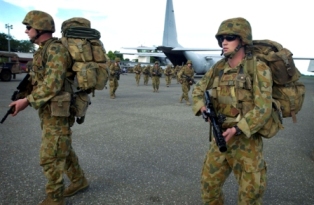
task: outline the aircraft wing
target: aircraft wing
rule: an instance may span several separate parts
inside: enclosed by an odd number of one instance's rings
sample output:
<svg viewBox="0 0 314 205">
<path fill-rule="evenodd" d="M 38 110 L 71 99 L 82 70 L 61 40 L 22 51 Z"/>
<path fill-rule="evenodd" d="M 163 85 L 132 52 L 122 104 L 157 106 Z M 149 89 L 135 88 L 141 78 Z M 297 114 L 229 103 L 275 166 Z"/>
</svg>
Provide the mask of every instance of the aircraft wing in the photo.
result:
<svg viewBox="0 0 314 205">
<path fill-rule="evenodd" d="M 158 48 L 154 47 L 149 47 L 143 46 L 139 46 L 137 47 L 121 47 L 124 49 L 139 50 L 154 50 Z"/>
<path fill-rule="evenodd" d="M 156 52 L 158 53 L 152 53 L 154 52 L 150 53 L 149 52 L 145 53 L 144 52 L 142 53 L 125 53 L 123 52 L 118 54 L 131 55 L 137 55 L 143 57 L 166 57 L 166 56 L 165 54 L 161 52 L 160 53 Z"/>
<path fill-rule="evenodd" d="M 173 51 L 217 51 L 221 52 L 222 50 L 223 49 L 218 49 L 202 48 L 194 48 L 180 47 L 176 47 L 171 50 Z"/>
</svg>

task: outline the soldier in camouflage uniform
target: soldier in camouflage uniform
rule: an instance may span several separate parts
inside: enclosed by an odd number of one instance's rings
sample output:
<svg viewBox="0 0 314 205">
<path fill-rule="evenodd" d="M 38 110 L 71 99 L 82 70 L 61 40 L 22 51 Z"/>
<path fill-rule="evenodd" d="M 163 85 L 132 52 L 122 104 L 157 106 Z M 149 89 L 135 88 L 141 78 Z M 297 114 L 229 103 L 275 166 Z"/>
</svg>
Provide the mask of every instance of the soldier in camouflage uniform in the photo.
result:
<svg viewBox="0 0 314 205">
<path fill-rule="evenodd" d="M 187 78 L 194 79 L 194 70 L 192 66 L 192 61 L 190 60 L 188 60 L 186 64 L 180 71 L 178 74 L 179 81 L 181 82 L 182 88 L 182 92 L 183 92 L 180 98 L 180 103 L 182 103 L 182 100 L 185 99 L 187 105 L 190 105 L 188 93 L 189 93 L 191 85 L 193 85 L 193 83 L 192 81 L 188 81 Z"/>
<path fill-rule="evenodd" d="M 137 85 L 138 87 L 139 85 L 140 79 L 142 70 L 140 62 L 139 64 L 138 62 L 137 66 L 134 67 L 133 72 L 135 73 L 135 77 Z"/>
<path fill-rule="evenodd" d="M 10 106 L 15 106 L 15 112 L 11 115 L 15 116 L 29 105 L 39 111 L 39 116 L 41 123 L 42 133 L 40 153 L 40 164 L 47 179 L 46 190 L 47 196 L 45 200 L 39 204 L 43 205 L 61 205 L 65 204 L 64 196 L 72 196 L 80 190 L 88 187 L 88 183 L 80 166 L 76 155 L 72 147 L 71 128 L 74 122 L 74 116 L 69 114 L 70 106 L 69 102 L 72 91 L 67 89 L 72 86 L 66 86 L 67 82 L 65 78 L 74 79 L 74 73 L 71 68 L 72 64 L 70 55 L 66 48 L 56 39 L 51 36 L 55 31 L 55 27 L 53 18 L 45 12 L 33 10 L 27 13 L 22 23 L 27 26 L 25 32 L 29 37 L 31 42 L 40 46 L 34 54 L 32 65 L 30 72 L 30 82 L 32 86 L 32 90 L 24 95 L 27 97 L 11 103 Z M 64 190 L 63 172 L 67 175 L 71 182 L 70 186 Z M 57 97 L 63 105 L 64 110 L 60 110 L 59 106 L 54 106 L 53 102 Z"/>
<path fill-rule="evenodd" d="M 158 61 L 155 61 L 155 63 L 153 67 L 152 67 L 150 72 L 152 77 L 152 80 L 153 90 L 154 88 L 153 92 L 159 92 L 158 89 L 159 91 L 160 78 L 162 74 L 162 71 Z"/>
<path fill-rule="evenodd" d="M 144 77 L 143 76 L 144 80 L 144 85 L 148 85 L 148 84 L 150 73 L 151 66 L 149 65 L 148 65 L 143 69 L 143 73 Z"/>
<path fill-rule="evenodd" d="M 229 174 L 233 172 L 239 185 L 238 194 L 238 204 L 252 204 L 256 205 L 262 203 L 262 197 L 266 187 L 266 163 L 263 156 L 263 142 L 261 136 L 257 134 L 259 130 L 270 117 L 272 108 L 272 78 L 270 68 L 263 62 L 254 59 L 256 66 L 254 74 L 245 73 L 248 69 L 248 60 L 252 57 L 246 54 L 252 44 L 252 38 L 251 27 L 248 21 L 242 18 L 232 18 L 222 22 L 216 35 L 219 45 L 222 49 L 225 58 L 216 63 L 203 77 L 195 86 L 192 93 L 194 105 L 193 108 L 194 115 L 199 115 L 206 110 L 204 102 L 204 91 L 211 89 L 211 97 L 216 113 L 226 115 L 226 119 L 222 125 L 223 131 L 223 135 L 227 143 L 227 151 L 222 153 L 219 150 L 213 138 L 210 144 L 210 148 L 205 158 L 201 176 L 202 193 L 202 197 L 204 204 L 224 204 L 224 197 L 222 191 L 222 187 Z"/>
<path fill-rule="evenodd" d="M 173 75 L 172 70 L 172 69 L 171 65 L 168 65 L 166 69 L 165 68 L 164 73 L 165 77 L 166 85 L 168 88 L 171 83 L 172 73 Z"/>
<path fill-rule="evenodd" d="M 175 68 L 175 73 L 177 81 L 177 84 L 179 84 L 179 80 L 178 73 L 180 72 L 181 68 L 181 66 L 177 65 Z"/>
<path fill-rule="evenodd" d="M 115 62 L 110 66 L 110 72 L 109 70 L 110 75 L 109 80 L 110 91 L 110 95 L 111 99 L 114 99 L 116 97 L 115 93 L 119 85 L 118 80 L 119 80 L 121 71 L 119 63 L 120 63 L 120 58 L 115 58 Z"/>
</svg>

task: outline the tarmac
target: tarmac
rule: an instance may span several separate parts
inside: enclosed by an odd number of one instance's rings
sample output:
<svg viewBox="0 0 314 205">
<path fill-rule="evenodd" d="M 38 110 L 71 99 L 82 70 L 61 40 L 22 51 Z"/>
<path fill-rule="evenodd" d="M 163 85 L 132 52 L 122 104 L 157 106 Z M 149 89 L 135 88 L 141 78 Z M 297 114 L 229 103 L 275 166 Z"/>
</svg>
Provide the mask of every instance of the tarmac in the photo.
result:
<svg viewBox="0 0 314 205">
<path fill-rule="evenodd" d="M 172 79 L 171 87 L 166 87 L 165 78 L 160 78 L 160 93 L 154 93 L 150 80 L 148 86 L 143 85 L 143 77 L 139 86 L 136 85 L 134 74 L 120 75 L 119 85 L 115 99 L 110 99 L 109 88 L 95 93 L 83 124 L 75 124 L 72 130 L 72 144 L 81 165 L 90 184 L 89 188 L 66 200 L 68 205 L 195 205 L 202 204 L 200 188 L 200 176 L 204 158 L 209 147 L 208 134 L 209 127 L 202 117 L 195 117 L 190 106 L 178 102 L 182 92 L 181 85 L 176 83 L 176 79 Z M 264 140 L 264 154 L 267 164 L 267 186 L 263 199 L 263 205 L 314 205 L 314 199 L 314 114 L 314 78 L 302 77 L 301 81 L 306 85 L 306 95 L 302 110 L 297 115 L 298 122 L 294 124 L 291 118 L 284 118 L 284 130 L 280 131 L 274 138 Z M 5 122 L 0 125 L 0 205 L 32 205 L 37 204 L 46 197 L 45 186 L 46 180 L 39 165 L 39 150 L 41 137 L 40 124 L 37 113 L 33 108 L 29 107 L 15 117 L 9 116 Z M 0 82 L 0 119 L 7 112 L 12 94 L 25 74 L 19 74 L 16 79 L 9 82 Z M 237 195 L 238 185 L 232 173 L 224 185 L 225 205 L 237 205 Z M 70 181 L 65 177 L 66 186 Z"/>
</svg>

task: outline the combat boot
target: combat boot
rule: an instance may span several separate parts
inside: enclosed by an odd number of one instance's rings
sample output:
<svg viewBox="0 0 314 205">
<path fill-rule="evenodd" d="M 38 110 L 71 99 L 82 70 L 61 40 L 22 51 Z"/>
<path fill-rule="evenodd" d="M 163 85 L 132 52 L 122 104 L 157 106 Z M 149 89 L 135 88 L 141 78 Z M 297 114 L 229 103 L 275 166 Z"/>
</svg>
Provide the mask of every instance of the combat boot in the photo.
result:
<svg viewBox="0 0 314 205">
<path fill-rule="evenodd" d="M 74 195 L 78 192 L 87 188 L 88 188 L 89 185 L 87 180 L 84 176 L 82 179 L 76 182 L 70 184 L 64 191 L 63 196 L 65 197 L 69 197 Z"/>
<path fill-rule="evenodd" d="M 187 100 L 186 105 L 190 106 L 191 105 L 189 101 L 188 102 Z"/>
<path fill-rule="evenodd" d="M 58 198 L 53 198 L 53 195 L 52 194 L 48 194 L 45 200 L 44 200 L 40 203 L 38 204 L 41 205 L 66 205 L 64 198 L 64 197 L 59 198 L 57 199 Z"/>
</svg>

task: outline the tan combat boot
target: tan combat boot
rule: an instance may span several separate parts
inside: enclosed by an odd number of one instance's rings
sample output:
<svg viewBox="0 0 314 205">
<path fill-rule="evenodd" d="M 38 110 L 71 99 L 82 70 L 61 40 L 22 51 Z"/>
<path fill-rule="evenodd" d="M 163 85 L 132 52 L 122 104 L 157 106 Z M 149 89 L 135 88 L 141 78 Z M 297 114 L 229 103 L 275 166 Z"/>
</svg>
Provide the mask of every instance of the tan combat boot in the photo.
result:
<svg viewBox="0 0 314 205">
<path fill-rule="evenodd" d="M 74 195 L 78 192 L 87 188 L 88 188 L 89 185 L 87 180 L 84 176 L 83 179 L 80 180 L 76 182 L 70 184 L 64 191 L 63 196 L 65 197 L 69 197 Z"/>
<path fill-rule="evenodd" d="M 48 194 L 45 200 L 44 200 L 40 203 L 38 204 L 41 205 L 66 205 L 64 198 L 65 197 L 62 197 L 58 199 L 53 198 L 52 195 L 53 194 Z"/>
<path fill-rule="evenodd" d="M 190 106 L 191 105 L 189 101 L 188 102 L 187 100 L 186 105 Z"/>
</svg>

